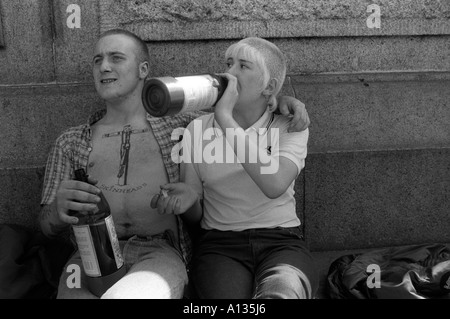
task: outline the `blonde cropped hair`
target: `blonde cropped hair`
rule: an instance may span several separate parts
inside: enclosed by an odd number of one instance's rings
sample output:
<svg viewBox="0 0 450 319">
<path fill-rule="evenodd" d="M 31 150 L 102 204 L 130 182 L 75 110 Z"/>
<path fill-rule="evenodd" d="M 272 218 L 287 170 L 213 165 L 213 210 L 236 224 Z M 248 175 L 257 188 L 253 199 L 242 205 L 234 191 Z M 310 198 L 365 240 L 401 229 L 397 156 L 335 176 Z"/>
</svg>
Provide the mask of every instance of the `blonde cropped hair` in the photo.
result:
<svg viewBox="0 0 450 319">
<path fill-rule="evenodd" d="M 261 92 L 266 98 L 268 102 L 269 111 L 274 112 L 277 107 L 277 101 L 276 97 L 283 85 L 286 74 L 286 59 L 284 55 L 276 45 L 264 39 L 256 37 L 248 37 L 230 46 L 225 53 L 225 58 L 236 57 L 238 56 L 257 64 L 262 71 L 261 84 Z M 271 79 L 277 79 L 276 86 L 271 94 L 265 94 L 264 92 Z"/>
</svg>

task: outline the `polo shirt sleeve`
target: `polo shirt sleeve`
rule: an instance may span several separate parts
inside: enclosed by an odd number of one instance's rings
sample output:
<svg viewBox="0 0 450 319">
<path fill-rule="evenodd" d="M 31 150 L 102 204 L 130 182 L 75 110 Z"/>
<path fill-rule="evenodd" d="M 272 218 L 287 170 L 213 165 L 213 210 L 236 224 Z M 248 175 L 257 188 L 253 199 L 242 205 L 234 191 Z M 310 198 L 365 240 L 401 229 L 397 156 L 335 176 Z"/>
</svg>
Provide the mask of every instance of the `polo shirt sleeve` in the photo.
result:
<svg viewBox="0 0 450 319">
<path fill-rule="evenodd" d="M 279 146 L 273 150 L 272 156 L 277 157 L 283 157 L 287 158 L 297 165 L 298 171 L 297 176 L 305 166 L 305 159 L 307 155 L 307 144 L 309 136 L 309 129 L 299 132 L 294 132 L 290 133 L 286 132 L 280 134 Z"/>
<path fill-rule="evenodd" d="M 189 185 L 196 191 L 199 196 L 199 198 L 203 199 L 203 187 L 199 170 L 198 163 L 194 163 L 194 152 L 199 152 L 198 147 L 202 146 L 197 144 L 202 141 L 197 138 L 194 134 L 194 125 L 194 121 L 190 123 L 184 131 L 182 142 L 181 154 L 180 175 L 181 173 L 180 180 Z"/>
</svg>

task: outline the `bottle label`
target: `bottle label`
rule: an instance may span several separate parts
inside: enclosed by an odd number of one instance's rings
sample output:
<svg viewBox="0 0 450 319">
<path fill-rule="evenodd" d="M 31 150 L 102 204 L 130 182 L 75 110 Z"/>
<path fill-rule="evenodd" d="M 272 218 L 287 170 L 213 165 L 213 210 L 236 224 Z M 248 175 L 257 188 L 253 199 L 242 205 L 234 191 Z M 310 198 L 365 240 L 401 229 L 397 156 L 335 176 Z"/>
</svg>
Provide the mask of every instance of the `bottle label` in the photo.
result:
<svg viewBox="0 0 450 319">
<path fill-rule="evenodd" d="M 83 225 L 79 226 L 73 225 L 73 229 L 77 244 L 79 250 L 83 265 L 84 270 L 87 276 L 96 277 L 101 276 L 100 268 L 98 262 L 92 237 L 89 225 Z"/>
<path fill-rule="evenodd" d="M 175 79 L 179 82 L 183 89 L 185 97 L 182 109 L 183 112 L 188 111 L 194 110 L 205 109 L 211 107 L 216 102 L 218 95 L 218 89 L 213 86 L 213 81 L 217 81 L 210 75 L 202 75 L 198 76 L 190 76 L 178 77 Z"/>
<path fill-rule="evenodd" d="M 83 265 L 84 270 L 87 276 L 92 277 L 97 277 L 111 274 L 123 266 L 124 262 L 122 256 L 112 217 L 112 215 L 110 215 L 98 222 L 84 225 L 73 225 L 73 228 Z"/>
<path fill-rule="evenodd" d="M 124 262 L 122 256 L 119 243 L 115 229 L 114 223 L 112 217 L 112 215 L 110 215 L 104 219 L 107 227 L 110 239 L 111 239 L 111 243 L 116 263 L 117 269 L 118 269 L 123 266 Z"/>
</svg>

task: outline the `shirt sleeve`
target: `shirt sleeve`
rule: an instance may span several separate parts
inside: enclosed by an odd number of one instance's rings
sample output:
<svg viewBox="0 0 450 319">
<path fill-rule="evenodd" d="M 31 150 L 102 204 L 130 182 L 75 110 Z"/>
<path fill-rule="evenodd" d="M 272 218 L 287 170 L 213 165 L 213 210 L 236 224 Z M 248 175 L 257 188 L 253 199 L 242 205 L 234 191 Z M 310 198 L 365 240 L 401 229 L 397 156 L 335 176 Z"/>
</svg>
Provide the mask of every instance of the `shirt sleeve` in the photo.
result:
<svg viewBox="0 0 450 319">
<path fill-rule="evenodd" d="M 280 140 L 278 148 L 275 148 L 272 153 L 272 156 L 284 157 L 290 160 L 295 163 L 298 169 L 298 175 L 305 166 L 305 159 L 307 155 L 307 146 L 309 135 L 309 128 L 301 132 L 283 133 L 280 134 Z"/>
<path fill-rule="evenodd" d="M 189 112 L 184 112 L 180 113 L 175 117 L 171 117 L 172 120 L 174 120 L 178 121 L 178 126 L 185 127 L 187 127 L 190 122 L 199 117 L 210 113 L 206 112 L 207 111 L 187 111 Z"/>
<path fill-rule="evenodd" d="M 47 205 L 52 203 L 55 198 L 57 190 L 62 180 L 69 178 L 70 174 L 70 163 L 67 157 L 64 153 L 62 145 L 62 137 L 59 137 L 49 153 L 46 165 L 41 202 L 41 205 Z"/>
</svg>

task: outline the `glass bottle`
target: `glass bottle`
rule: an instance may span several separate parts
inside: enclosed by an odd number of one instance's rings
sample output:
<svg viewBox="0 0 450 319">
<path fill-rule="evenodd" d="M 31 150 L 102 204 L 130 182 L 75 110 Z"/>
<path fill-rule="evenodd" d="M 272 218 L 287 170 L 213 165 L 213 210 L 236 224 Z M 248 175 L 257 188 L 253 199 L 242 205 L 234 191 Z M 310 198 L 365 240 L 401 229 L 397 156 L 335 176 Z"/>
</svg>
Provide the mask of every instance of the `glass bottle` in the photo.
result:
<svg viewBox="0 0 450 319">
<path fill-rule="evenodd" d="M 228 84 L 228 79 L 222 75 L 212 74 L 201 74 L 197 75 L 174 77 L 169 77 L 171 76 L 151 78 L 146 81 L 142 93 L 142 101 L 147 112 L 151 115 L 157 117 L 173 115 L 182 112 L 201 110 L 207 109 L 213 107 L 222 96 Z"/>
<path fill-rule="evenodd" d="M 84 271 L 87 276 L 88 287 L 91 292 L 97 296 L 100 296 L 110 287 L 126 273 L 125 268 L 109 205 L 102 192 L 98 195 L 101 200 L 97 205 L 97 209 L 93 211 L 70 211 L 69 214 L 78 218 L 78 223 L 72 226 L 75 237 L 82 261 Z M 83 168 L 75 170 L 75 179 L 83 182 L 88 183 L 88 176 Z"/>
</svg>

